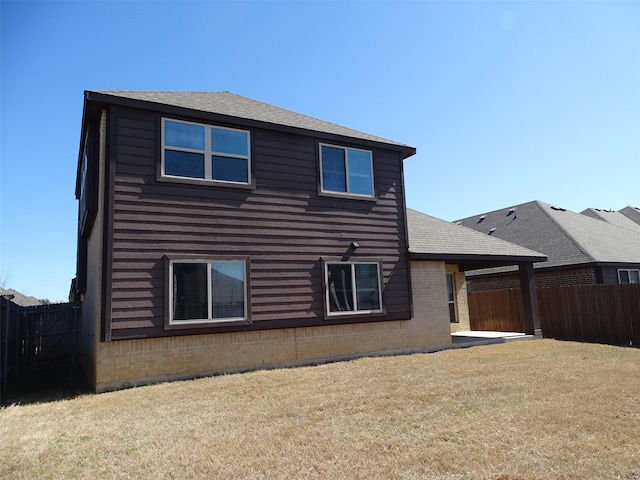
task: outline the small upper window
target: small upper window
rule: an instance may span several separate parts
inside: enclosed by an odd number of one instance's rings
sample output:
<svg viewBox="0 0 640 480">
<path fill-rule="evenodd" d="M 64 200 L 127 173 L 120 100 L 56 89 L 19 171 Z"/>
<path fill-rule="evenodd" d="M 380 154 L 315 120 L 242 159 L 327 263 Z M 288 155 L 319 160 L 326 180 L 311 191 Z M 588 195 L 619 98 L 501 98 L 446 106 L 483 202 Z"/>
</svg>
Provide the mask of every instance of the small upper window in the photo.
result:
<svg viewBox="0 0 640 480">
<path fill-rule="evenodd" d="M 356 313 L 374 313 L 382 311 L 382 304 L 379 263 L 343 262 L 326 262 L 325 267 L 325 275 L 327 288 L 326 297 L 328 315 L 336 315 Z"/>
<path fill-rule="evenodd" d="M 162 156 L 162 176 L 190 178 L 246 184 L 250 182 L 250 159 L 249 132 L 241 130 L 199 124 L 167 119 L 163 119 L 162 126 L 163 141 Z"/>
<path fill-rule="evenodd" d="M 320 164 L 321 170 L 321 191 L 326 192 L 336 192 L 369 197 L 373 197 L 373 164 L 371 151 L 327 145 L 320 145 L 321 160 Z"/>
<path fill-rule="evenodd" d="M 635 284 L 640 283 L 640 269 L 619 269 L 618 272 L 619 284 Z"/>
</svg>

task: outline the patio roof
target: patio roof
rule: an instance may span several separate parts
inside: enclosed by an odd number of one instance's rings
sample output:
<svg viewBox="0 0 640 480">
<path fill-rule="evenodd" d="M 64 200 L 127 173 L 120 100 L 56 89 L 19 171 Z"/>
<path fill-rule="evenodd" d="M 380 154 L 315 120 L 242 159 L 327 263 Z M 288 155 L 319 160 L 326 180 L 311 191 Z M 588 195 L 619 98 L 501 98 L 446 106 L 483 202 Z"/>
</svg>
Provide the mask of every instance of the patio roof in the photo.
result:
<svg viewBox="0 0 640 480">
<path fill-rule="evenodd" d="M 407 216 L 409 232 L 409 248 L 410 258 L 416 260 L 442 260 L 448 263 L 457 264 L 461 271 L 476 269 L 546 261 L 547 257 L 540 253 L 465 227 L 454 224 L 411 209 L 407 209 Z"/>
</svg>

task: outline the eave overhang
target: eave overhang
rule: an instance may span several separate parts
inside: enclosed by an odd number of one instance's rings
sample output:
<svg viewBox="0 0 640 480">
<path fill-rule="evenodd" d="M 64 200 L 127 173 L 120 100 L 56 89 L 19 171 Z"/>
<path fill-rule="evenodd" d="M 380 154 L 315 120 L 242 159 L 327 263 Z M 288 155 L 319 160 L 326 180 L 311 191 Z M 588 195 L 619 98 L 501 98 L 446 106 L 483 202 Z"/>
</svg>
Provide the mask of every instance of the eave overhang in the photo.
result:
<svg viewBox="0 0 640 480">
<path fill-rule="evenodd" d="M 458 265 L 460 271 L 464 271 L 498 267 L 511 266 L 531 263 L 546 262 L 547 256 L 516 256 L 494 255 L 453 254 L 449 253 L 421 253 L 409 252 L 410 258 L 412 260 L 443 261 L 446 263 Z"/>
<path fill-rule="evenodd" d="M 91 105 L 90 111 L 100 110 L 109 105 L 115 105 L 157 112 L 169 115 L 193 117 L 214 122 L 228 123 L 250 127 L 261 128 L 299 135 L 311 136 L 327 140 L 340 140 L 372 148 L 381 148 L 400 152 L 402 161 L 416 154 L 416 148 L 398 143 L 387 143 L 383 141 L 364 139 L 292 126 L 241 117 L 178 106 L 146 100 L 136 99 L 92 91 L 85 91 L 85 114 L 87 110 L 87 104 Z"/>
</svg>

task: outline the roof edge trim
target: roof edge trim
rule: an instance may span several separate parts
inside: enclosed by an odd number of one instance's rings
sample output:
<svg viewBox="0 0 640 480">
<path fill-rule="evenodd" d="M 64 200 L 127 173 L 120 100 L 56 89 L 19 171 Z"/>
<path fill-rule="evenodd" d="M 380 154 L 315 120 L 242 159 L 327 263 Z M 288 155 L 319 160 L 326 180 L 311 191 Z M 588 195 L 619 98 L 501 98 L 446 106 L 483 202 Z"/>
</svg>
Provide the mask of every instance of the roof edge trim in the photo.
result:
<svg viewBox="0 0 640 480">
<path fill-rule="evenodd" d="M 317 136 L 348 139 L 353 142 L 368 145 L 384 145 L 386 149 L 401 152 L 401 159 L 404 160 L 416 154 L 417 148 L 380 137 L 380 140 L 359 138 L 343 134 L 327 132 L 296 126 L 287 125 L 275 122 L 270 122 L 263 120 L 246 118 L 241 116 L 235 116 L 223 113 L 209 112 L 188 107 L 167 104 L 150 100 L 146 100 L 126 97 L 93 90 L 85 90 L 85 102 L 93 102 L 144 109 L 161 112 L 197 112 L 201 115 L 213 115 L 230 120 L 230 123 L 244 123 L 248 125 L 259 125 L 268 126 L 272 129 L 287 132 L 312 132 Z M 299 113 L 291 112 L 329 124 L 330 122 Z M 339 127 L 357 132 L 349 127 L 333 124 Z M 375 136 L 364 132 L 358 132 L 364 135 Z M 271 106 L 275 108 L 281 109 L 281 107 Z"/>
</svg>

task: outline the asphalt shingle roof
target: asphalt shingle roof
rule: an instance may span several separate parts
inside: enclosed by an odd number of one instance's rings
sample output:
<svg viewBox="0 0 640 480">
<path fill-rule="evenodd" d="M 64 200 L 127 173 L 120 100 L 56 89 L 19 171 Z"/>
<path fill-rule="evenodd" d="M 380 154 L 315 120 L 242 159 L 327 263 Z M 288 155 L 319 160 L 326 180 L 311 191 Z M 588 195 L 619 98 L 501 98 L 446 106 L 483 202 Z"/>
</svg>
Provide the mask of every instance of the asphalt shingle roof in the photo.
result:
<svg viewBox="0 0 640 480">
<path fill-rule="evenodd" d="M 419 255 L 435 255 L 455 257 L 459 256 L 474 257 L 481 257 L 487 260 L 494 258 L 511 259 L 513 263 L 525 261 L 543 261 L 546 257 L 539 252 L 460 226 L 451 223 L 408 208 L 407 215 L 409 235 L 409 253 Z"/>
<path fill-rule="evenodd" d="M 22 307 L 36 306 L 42 304 L 42 302 L 34 297 L 25 295 L 14 289 L 10 288 L 8 289 L 0 288 L 0 295 L 13 295 L 11 302 Z"/>
<path fill-rule="evenodd" d="M 537 201 L 523 204 L 470 217 L 460 220 L 460 224 L 486 234 L 493 228 L 492 236 L 544 253 L 549 257 L 548 262 L 535 266 L 539 268 L 596 263 L 640 263 L 640 236 L 635 231 L 578 213 Z"/>
<path fill-rule="evenodd" d="M 636 207 L 627 206 L 619 211 L 621 213 L 632 220 L 633 221 L 638 224 L 640 224 L 640 208 Z"/>
<path fill-rule="evenodd" d="M 413 150 L 411 154 L 415 153 L 415 149 L 399 142 L 372 135 L 335 124 L 258 101 L 226 91 L 202 92 L 180 91 L 145 91 L 123 90 L 100 90 L 84 92 L 89 99 L 93 93 L 126 99 L 184 108 L 200 111 L 272 124 L 279 125 L 377 142 Z"/>
<path fill-rule="evenodd" d="M 587 216 L 608 222 L 615 225 L 640 232 L 640 212 L 638 215 L 638 224 L 631 217 L 626 215 L 621 211 L 613 211 L 590 208 L 579 213 Z"/>
</svg>

